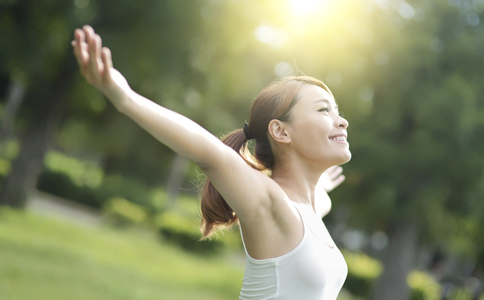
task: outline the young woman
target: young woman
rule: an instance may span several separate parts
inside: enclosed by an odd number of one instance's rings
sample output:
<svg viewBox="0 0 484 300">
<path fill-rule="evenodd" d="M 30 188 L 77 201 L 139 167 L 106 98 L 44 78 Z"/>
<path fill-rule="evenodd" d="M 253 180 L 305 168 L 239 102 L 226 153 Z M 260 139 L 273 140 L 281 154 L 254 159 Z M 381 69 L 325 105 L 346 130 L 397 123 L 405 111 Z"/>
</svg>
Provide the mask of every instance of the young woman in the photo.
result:
<svg viewBox="0 0 484 300">
<path fill-rule="evenodd" d="M 239 222 L 242 236 L 247 255 L 247 264 L 240 299 L 336 300 L 347 274 L 347 267 L 342 255 L 335 245 L 321 219 L 330 209 L 331 203 L 326 191 L 339 184 L 343 179 L 340 169 L 329 168 L 348 162 L 351 156 L 346 138 L 348 122 L 338 114 L 338 108 L 330 91 L 322 82 L 310 77 L 289 77 L 275 82 L 267 87 L 257 96 L 252 105 L 249 123 L 228 135 L 223 142 L 186 117 L 164 108 L 132 91 L 125 79 L 112 65 L 110 50 L 102 46 L 101 39 L 89 25 L 76 30 L 72 46 L 82 74 L 88 82 L 97 88 L 112 102 L 119 112 L 126 114 L 160 141 L 181 155 L 195 162 L 207 175 L 201 202 L 203 218 L 202 223 L 203 238 L 209 237 L 218 228 Z M 255 158 L 247 150 L 248 139 L 255 139 Z"/>
</svg>

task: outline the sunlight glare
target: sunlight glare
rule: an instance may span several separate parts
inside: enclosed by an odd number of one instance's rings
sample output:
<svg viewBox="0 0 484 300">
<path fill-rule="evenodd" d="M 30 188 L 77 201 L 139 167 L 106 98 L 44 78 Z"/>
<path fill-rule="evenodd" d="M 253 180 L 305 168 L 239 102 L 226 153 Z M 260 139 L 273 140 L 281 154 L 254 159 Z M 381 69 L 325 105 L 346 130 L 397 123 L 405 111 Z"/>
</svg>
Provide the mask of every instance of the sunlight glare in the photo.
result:
<svg viewBox="0 0 484 300">
<path fill-rule="evenodd" d="M 290 8 L 291 6 L 291 11 L 296 15 L 301 17 L 307 15 L 320 7 L 326 0 L 289 0 Z"/>
<path fill-rule="evenodd" d="M 283 30 L 279 30 L 275 29 L 270 26 L 266 25 L 260 25 L 255 29 L 254 34 L 255 38 L 259 41 L 263 43 L 269 44 L 275 47 L 279 47 L 286 43 L 288 39 L 288 33 Z"/>
</svg>

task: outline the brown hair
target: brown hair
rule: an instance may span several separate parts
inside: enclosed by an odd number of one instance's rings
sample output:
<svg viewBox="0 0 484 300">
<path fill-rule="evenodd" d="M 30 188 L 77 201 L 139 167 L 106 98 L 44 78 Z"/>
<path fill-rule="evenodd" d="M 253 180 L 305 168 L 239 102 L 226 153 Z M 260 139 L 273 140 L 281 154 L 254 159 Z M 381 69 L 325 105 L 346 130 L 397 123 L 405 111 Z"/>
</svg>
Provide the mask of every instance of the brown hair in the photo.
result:
<svg viewBox="0 0 484 300">
<path fill-rule="evenodd" d="M 270 143 L 268 128 L 269 122 L 274 119 L 286 122 L 290 122 L 292 118 L 291 111 L 292 107 L 296 104 L 299 98 L 299 91 L 304 84 L 308 84 L 318 86 L 324 89 L 332 96 L 332 93 L 324 83 L 314 78 L 306 76 L 292 76 L 279 79 L 273 82 L 263 89 L 254 100 L 251 106 L 249 125 L 248 127 L 251 134 L 255 139 L 255 144 L 254 157 L 250 152 L 247 145 L 248 141 L 242 129 L 235 130 L 222 138 L 223 142 L 232 148 L 253 168 L 260 171 L 270 171 L 273 169 L 275 160 L 274 153 Z M 208 238 L 218 229 L 231 227 L 239 220 L 230 207 L 207 178 L 206 178 L 201 191 L 201 209 L 202 215 L 201 230 L 203 235 L 202 239 Z"/>
</svg>

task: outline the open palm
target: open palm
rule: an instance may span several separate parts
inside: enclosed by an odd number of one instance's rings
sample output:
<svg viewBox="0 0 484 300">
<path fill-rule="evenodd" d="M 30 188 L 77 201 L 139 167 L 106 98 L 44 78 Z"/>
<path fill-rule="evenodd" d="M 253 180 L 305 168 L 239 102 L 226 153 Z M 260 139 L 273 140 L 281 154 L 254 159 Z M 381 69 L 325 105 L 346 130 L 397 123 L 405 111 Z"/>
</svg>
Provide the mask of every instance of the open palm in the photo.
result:
<svg viewBox="0 0 484 300">
<path fill-rule="evenodd" d="M 346 176 L 342 175 L 343 168 L 339 166 L 333 166 L 325 171 L 321 176 L 319 180 L 319 183 L 327 193 L 331 191 L 338 186 L 345 180 L 345 177 Z"/>
<path fill-rule="evenodd" d="M 97 88 L 111 100 L 116 107 L 118 103 L 122 103 L 128 96 L 131 90 L 126 80 L 122 74 L 113 67 L 111 52 L 108 47 L 102 47 L 102 41 L 100 36 L 96 34 L 91 26 L 86 25 L 81 29 L 76 29 L 74 33 L 74 39 L 72 42 L 73 50 L 81 72 L 86 81 Z"/>
</svg>

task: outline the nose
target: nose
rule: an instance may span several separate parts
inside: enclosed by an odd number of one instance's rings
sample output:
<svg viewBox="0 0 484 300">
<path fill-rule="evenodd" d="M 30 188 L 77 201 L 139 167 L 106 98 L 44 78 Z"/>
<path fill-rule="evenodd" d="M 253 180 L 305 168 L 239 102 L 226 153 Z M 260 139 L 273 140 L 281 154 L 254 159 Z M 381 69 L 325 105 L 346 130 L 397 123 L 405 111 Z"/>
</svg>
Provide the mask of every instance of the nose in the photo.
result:
<svg viewBox="0 0 484 300">
<path fill-rule="evenodd" d="M 349 126 L 349 122 L 344 118 L 338 115 L 336 121 L 336 123 L 337 127 L 345 129 Z"/>
</svg>

